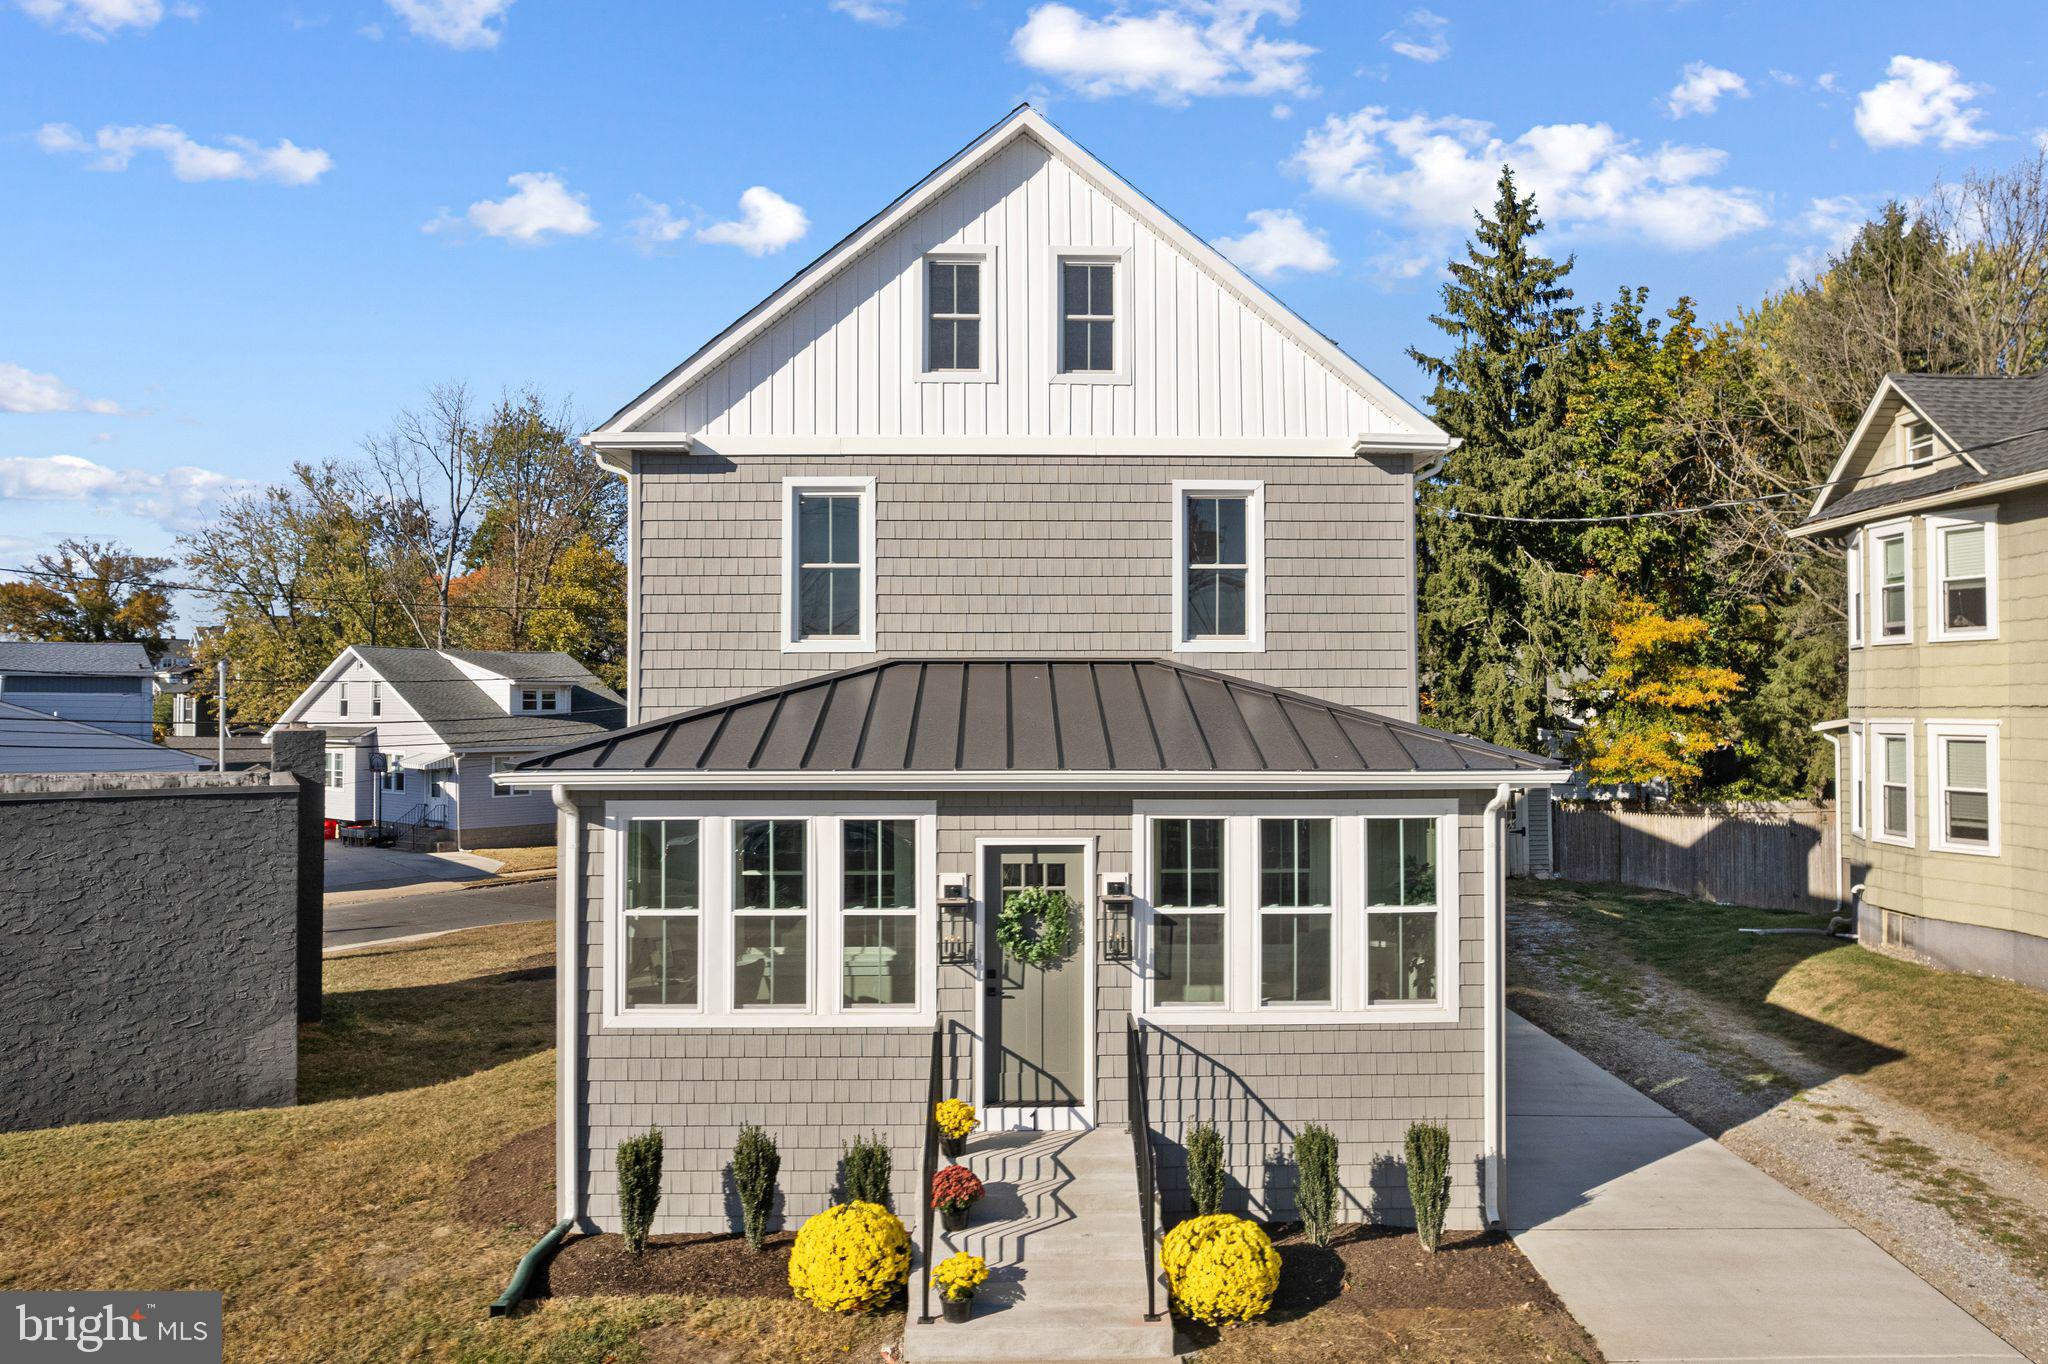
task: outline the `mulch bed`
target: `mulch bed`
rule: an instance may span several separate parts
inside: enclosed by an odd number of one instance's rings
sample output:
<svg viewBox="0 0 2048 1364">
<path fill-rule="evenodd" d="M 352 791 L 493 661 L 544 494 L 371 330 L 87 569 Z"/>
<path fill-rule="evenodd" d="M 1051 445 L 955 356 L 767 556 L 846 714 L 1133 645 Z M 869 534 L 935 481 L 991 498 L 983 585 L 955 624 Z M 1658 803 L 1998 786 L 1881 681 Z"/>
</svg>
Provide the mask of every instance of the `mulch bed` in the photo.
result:
<svg viewBox="0 0 2048 1364">
<path fill-rule="evenodd" d="M 754 1252 L 739 1235 L 724 1233 L 653 1236 L 640 1257 L 627 1253 L 622 1236 L 612 1234 L 581 1236 L 566 1240 L 548 1270 L 548 1291 L 556 1296 L 687 1294 L 712 1297 L 789 1299 L 792 1293 L 786 1273 L 795 1233 L 785 1232 L 770 1236 L 763 1251 Z"/>
</svg>

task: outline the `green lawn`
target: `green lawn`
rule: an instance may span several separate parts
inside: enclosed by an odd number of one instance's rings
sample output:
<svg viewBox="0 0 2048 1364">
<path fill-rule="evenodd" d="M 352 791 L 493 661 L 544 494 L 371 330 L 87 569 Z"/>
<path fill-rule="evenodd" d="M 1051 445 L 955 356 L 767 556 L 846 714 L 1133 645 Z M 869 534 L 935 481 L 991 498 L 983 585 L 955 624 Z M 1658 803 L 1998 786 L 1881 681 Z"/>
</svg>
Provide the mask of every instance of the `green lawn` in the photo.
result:
<svg viewBox="0 0 2048 1364">
<path fill-rule="evenodd" d="M 1823 923 L 1811 916 L 1709 904 L 1663 893 L 1613 886 L 1546 883 L 1529 889 L 1585 938 L 1728 1007 L 1826 1067 L 1857 1076 L 1880 1092 L 2048 1170 L 2048 994 L 2007 982 L 1933 970 L 1826 937 L 1743 935 L 1737 928 L 1807 926 Z M 1583 987 L 1627 993 L 1629 981 L 1603 974 L 1589 961 Z"/>
</svg>

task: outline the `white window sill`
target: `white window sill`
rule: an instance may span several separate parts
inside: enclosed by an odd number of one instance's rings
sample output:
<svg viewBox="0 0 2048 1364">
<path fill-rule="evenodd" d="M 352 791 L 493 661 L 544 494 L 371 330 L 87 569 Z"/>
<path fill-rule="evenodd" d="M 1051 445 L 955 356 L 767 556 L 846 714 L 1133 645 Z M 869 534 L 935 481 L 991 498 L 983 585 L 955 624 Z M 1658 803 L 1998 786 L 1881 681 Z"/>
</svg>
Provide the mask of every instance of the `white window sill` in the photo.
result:
<svg viewBox="0 0 2048 1364">
<path fill-rule="evenodd" d="M 1881 832 L 1870 835 L 1868 841 L 1894 846 L 1912 848 L 1917 846 L 1912 837 L 1886 834 Z"/>
<path fill-rule="evenodd" d="M 1256 638 L 1239 639 L 1208 639 L 1184 640 L 1173 646 L 1173 652 L 1186 653 L 1262 653 L 1266 651 L 1264 641 Z"/>
<path fill-rule="evenodd" d="M 1996 641 L 1999 636 L 1995 627 L 1981 630 L 1931 632 L 1927 641 L 1933 643 L 1956 642 L 1975 642 Z"/>
<path fill-rule="evenodd" d="M 1885 647 L 1907 645 L 1911 645 L 1914 641 L 1911 635 L 1875 638 L 1868 642 L 1874 647 Z"/>
<path fill-rule="evenodd" d="M 814 638 L 802 640 L 785 640 L 780 648 L 783 653 L 830 653 L 853 654 L 877 652 L 872 636 L 855 637 Z"/>
<path fill-rule="evenodd" d="M 984 368 L 976 370 L 948 370 L 926 371 L 915 376 L 917 382 L 927 384 L 961 383 L 970 384 L 992 384 L 999 381 L 994 370 Z"/>
<path fill-rule="evenodd" d="M 688 1010 L 643 1008 L 620 1013 L 605 1012 L 602 1026 L 608 1030 L 739 1030 L 758 1031 L 863 1028 L 914 1028 L 928 1030 L 936 1025 L 936 1014 L 930 1010 L 886 1010 L 818 1012 L 766 1009 L 720 1014 Z"/>
<path fill-rule="evenodd" d="M 1132 375 L 1119 371 L 1077 371 L 1056 373 L 1048 377 L 1051 383 L 1089 386 L 1094 385 L 1128 385 L 1133 383 Z"/>
<path fill-rule="evenodd" d="M 1941 841 L 1930 843 L 1930 851 L 1986 858 L 1997 858 L 2000 854 L 2000 849 L 1995 844 L 1989 845 L 1964 844 Z"/>
<path fill-rule="evenodd" d="M 1250 1011 L 1208 1007 L 1153 1006 L 1136 1012 L 1137 1017 L 1147 1022 L 1178 1027 L 1349 1026 L 1400 1026 L 1430 1023 L 1457 1023 L 1459 1008 L 1450 1004 L 1384 1005 L 1364 1009 L 1338 1010 L 1323 1006 L 1273 1006 Z"/>
</svg>

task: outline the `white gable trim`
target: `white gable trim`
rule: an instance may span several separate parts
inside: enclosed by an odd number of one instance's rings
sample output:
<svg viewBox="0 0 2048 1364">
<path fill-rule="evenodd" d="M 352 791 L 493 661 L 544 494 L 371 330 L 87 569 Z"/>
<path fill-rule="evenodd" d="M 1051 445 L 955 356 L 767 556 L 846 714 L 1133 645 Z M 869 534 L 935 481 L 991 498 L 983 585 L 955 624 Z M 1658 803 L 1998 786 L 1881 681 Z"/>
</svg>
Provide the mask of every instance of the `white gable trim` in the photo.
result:
<svg viewBox="0 0 2048 1364">
<path fill-rule="evenodd" d="M 1414 434 L 1411 449 L 1441 451 L 1451 442 L 1428 418 L 1271 295 L 1208 243 L 1200 239 L 1073 141 L 1027 103 L 1016 110 L 775 291 L 732 326 L 584 439 L 601 447 L 630 447 L 632 428 L 658 412 L 746 344 L 754 340 L 836 274 L 1018 137 L 1031 136 L 1073 171 L 1180 251 L 1244 306 L 1295 342 L 1343 383 Z"/>
<path fill-rule="evenodd" d="M 379 682 L 388 682 L 357 653 L 355 646 L 346 646 L 326 668 L 294 700 L 262 736 L 262 742 L 268 744 L 277 729 L 295 721 L 327 687 L 347 671 L 350 663 L 359 664 Z"/>
<path fill-rule="evenodd" d="M 1921 420 L 1932 427 L 1950 453 L 1960 456 L 1982 476 L 1989 471 L 1959 442 L 1915 404 L 1890 376 L 1885 376 L 1880 383 L 1830 472 L 1808 515 L 1809 521 L 1815 517 L 1842 486 L 1840 482 L 1854 455 L 1869 433 L 1887 396 L 1894 395 Z M 1881 509 L 1872 508 L 1872 514 L 1877 515 Z"/>
</svg>

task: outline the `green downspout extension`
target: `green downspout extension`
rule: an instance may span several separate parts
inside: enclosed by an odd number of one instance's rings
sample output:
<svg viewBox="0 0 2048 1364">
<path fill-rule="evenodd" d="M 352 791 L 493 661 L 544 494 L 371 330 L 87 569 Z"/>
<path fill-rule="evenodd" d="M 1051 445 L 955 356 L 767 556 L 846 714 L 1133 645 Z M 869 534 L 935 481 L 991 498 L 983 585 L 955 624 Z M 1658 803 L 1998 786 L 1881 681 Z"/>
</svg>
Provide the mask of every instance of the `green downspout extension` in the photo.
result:
<svg viewBox="0 0 2048 1364">
<path fill-rule="evenodd" d="M 515 1310 L 527 1294 L 533 1275 L 542 1268 L 553 1255 L 573 1223 L 571 1219 L 563 1219 L 555 1224 L 520 1260 L 503 1294 L 490 1305 L 488 1314 L 492 1317 L 506 1316 Z"/>
</svg>

